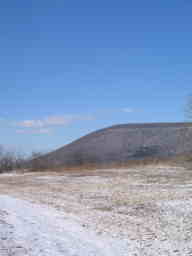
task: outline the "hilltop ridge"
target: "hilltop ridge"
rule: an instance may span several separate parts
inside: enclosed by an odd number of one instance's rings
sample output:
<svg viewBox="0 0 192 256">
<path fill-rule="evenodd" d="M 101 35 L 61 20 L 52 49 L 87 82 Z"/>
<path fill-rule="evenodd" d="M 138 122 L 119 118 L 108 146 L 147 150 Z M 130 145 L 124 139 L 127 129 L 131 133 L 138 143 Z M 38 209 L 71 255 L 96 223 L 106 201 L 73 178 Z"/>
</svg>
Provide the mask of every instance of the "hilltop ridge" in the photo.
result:
<svg viewBox="0 0 192 256">
<path fill-rule="evenodd" d="M 101 129 L 84 136 L 76 140 L 71 143 L 43 156 L 42 159 L 46 161 L 51 166 L 71 166 L 94 163 L 95 164 L 122 163 L 132 159 L 143 159 L 147 157 L 165 157 L 174 156 L 178 154 L 188 153 L 192 152 L 192 123 L 187 123 L 183 122 L 181 123 L 144 123 L 120 124 Z"/>
</svg>

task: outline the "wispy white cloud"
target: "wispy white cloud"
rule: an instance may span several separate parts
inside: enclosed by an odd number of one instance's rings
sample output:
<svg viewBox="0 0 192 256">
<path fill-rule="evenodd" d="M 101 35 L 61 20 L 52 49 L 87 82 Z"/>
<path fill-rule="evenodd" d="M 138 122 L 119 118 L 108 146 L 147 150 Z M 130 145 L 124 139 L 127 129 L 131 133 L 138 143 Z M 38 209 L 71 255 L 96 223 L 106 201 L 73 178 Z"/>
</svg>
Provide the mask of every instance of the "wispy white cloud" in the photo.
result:
<svg viewBox="0 0 192 256">
<path fill-rule="evenodd" d="M 20 129 L 16 130 L 16 133 L 21 134 L 50 134 L 51 132 L 51 130 L 47 128 L 42 128 L 38 129 L 28 129 L 30 130 L 26 129 Z"/>
<path fill-rule="evenodd" d="M 122 108 L 121 110 L 122 112 L 131 113 L 135 112 L 136 110 L 132 108 Z"/>
<path fill-rule="evenodd" d="M 16 124 L 19 126 L 27 128 L 37 128 L 42 127 L 44 126 L 44 122 L 41 120 L 26 120 L 22 121 Z"/>
<path fill-rule="evenodd" d="M 89 115 L 65 115 L 63 116 L 51 116 L 41 119 L 28 120 L 24 120 L 20 122 L 17 123 L 17 127 L 18 126 L 26 128 L 40 128 L 56 126 L 66 126 L 74 122 L 79 121 L 85 120 L 86 121 L 93 120 L 94 118 L 93 116 Z"/>
</svg>

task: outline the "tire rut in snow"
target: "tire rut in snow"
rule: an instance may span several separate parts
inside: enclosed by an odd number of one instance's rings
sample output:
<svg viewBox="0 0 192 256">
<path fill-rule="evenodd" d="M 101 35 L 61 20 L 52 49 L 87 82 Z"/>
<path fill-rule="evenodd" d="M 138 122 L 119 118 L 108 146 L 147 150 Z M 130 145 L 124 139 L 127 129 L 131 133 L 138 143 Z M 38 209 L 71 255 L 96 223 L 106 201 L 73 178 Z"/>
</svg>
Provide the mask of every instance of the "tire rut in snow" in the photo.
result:
<svg viewBox="0 0 192 256">
<path fill-rule="evenodd" d="M 7 223 L 6 220 L 7 212 L 0 210 L 0 256 L 27 256 L 27 250 L 20 245 L 14 240 L 14 235 L 13 237 L 14 231 L 14 226 Z"/>
</svg>

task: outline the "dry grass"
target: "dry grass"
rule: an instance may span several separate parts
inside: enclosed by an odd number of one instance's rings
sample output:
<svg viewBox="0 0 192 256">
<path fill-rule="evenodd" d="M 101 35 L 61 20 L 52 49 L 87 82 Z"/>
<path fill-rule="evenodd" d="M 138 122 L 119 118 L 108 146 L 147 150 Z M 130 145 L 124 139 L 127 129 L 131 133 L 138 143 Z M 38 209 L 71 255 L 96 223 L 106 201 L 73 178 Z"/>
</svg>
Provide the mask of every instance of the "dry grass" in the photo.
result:
<svg viewBox="0 0 192 256">
<path fill-rule="evenodd" d="M 117 169 L 134 168 L 138 167 L 141 168 L 145 166 L 154 165 L 164 165 L 175 166 L 179 166 L 192 169 L 192 154 L 188 153 L 186 154 L 181 154 L 176 156 L 170 157 L 159 158 L 149 157 L 144 159 L 136 160 L 129 160 L 126 162 L 116 162 L 109 164 L 88 164 L 90 163 L 80 165 L 61 167 L 51 168 L 51 170 L 45 169 L 44 169 L 34 170 L 38 172 L 44 171 L 63 172 L 69 171 L 74 173 L 76 172 L 83 171 L 89 171 L 101 169 L 101 170 L 106 169 Z"/>
<path fill-rule="evenodd" d="M 190 206 L 184 213 L 184 220 L 186 227 L 180 221 L 182 216 L 180 212 L 183 208 L 179 206 L 176 208 L 162 208 L 158 205 L 168 202 L 184 202 L 192 198 L 192 172 L 176 162 L 181 163 L 181 159 L 173 159 L 171 163 L 166 161 L 162 162 L 141 161 L 140 164 L 134 162 L 128 167 L 117 168 L 114 164 L 112 169 L 76 168 L 68 169 L 62 169 L 9 176 L 4 175 L 0 176 L 0 193 L 12 195 L 16 197 L 26 199 L 33 202 L 45 204 L 55 208 L 60 211 L 66 212 L 80 221 L 84 227 L 93 228 L 99 233 L 116 234 L 122 238 L 129 238 L 133 241 L 139 238 L 146 250 L 148 241 L 152 241 L 161 240 L 160 244 L 169 239 L 175 239 L 174 235 L 180 238 L 181 234 L 187 235 L 189 226 L 191 222 L 191 217 Z M 179 255 L 191 255 L 183 253 Z M 155 255 L 153 254 L 144 254 L 147 255 Z"/>
<path fill-rule="evenodd" d="M 72 201 L 76 205 L 80 204 L 85 207 L 105 209 L 118 207 L 128 205 L 138 204 L 160 200 L 176 199 L 181 196 L 183 196 L 184 191 L 179 186 L 189 184 L 192 180 L 192 172 L 186 169 L 179 167 L 172 167 L 164 165 L 163 166 L 159 164 L 143 165 L 126 168 L 120 168 L 104 169 L 78 170 L 80 169 L 66 170 L 62 171 L 61 169 L 56 171 L 29 173 L 11 177 L 12 176 L 2 176 L 0 179 L 0 192 L 2 193 L 17 194 L 22 197 L 29 198 L 33 200 L 39 200 L 46 203 L 48 202 L 54 205 L 54 203 L 71 205 Z M 74 211 L 70 206 L 68 210 Z"/>
</svg>

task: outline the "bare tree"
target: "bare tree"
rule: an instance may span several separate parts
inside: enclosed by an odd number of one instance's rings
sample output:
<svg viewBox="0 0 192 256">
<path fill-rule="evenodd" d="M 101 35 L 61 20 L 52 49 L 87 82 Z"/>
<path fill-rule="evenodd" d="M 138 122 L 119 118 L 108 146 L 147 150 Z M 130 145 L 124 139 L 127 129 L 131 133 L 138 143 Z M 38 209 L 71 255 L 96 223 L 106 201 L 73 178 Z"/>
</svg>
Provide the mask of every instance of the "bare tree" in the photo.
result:
<svg viewBox="0 0 192 256">
<path fill-rule="evenodd" d="M 3 146 L 0 146 L 0 172 L 11 171 L 15 168 L 16 168 L 17 158 L 16 159 L 16 154 L 15 154 L 12 152 L 5 150 Z"/>
<path fill-rule="evenodd" d="M 20 169 L 24 169 L 26 164 L 26 158 L 23 154 L 13 151 L 8 150 L 4 148 L 1 144 L 0 146 L 0 173 L 5 172 L 14 171 L 12 170 Z"/>
<path fill-rule="evenodd" d="M 192 119 L 192 95 L 188 96 L 185 108 L 185 116 L 188 122 L 189 120 L 191 123 Z"/>
<path fill-rule="evenodd" d="M 0 173 L 13 171 L 14 170 L 31 170 L 36 171 L 46 169 L 48 168 L 48 162 L 42 157 L 43 155 L 43 153 L 39 152 L 31 152 L 33 153 L 29 156 L 25 156 L 25 155 L 20 153 L 20 152 L 6 150 L 6 148 L 1 145 L 0 146 Z"/>
</svg>

